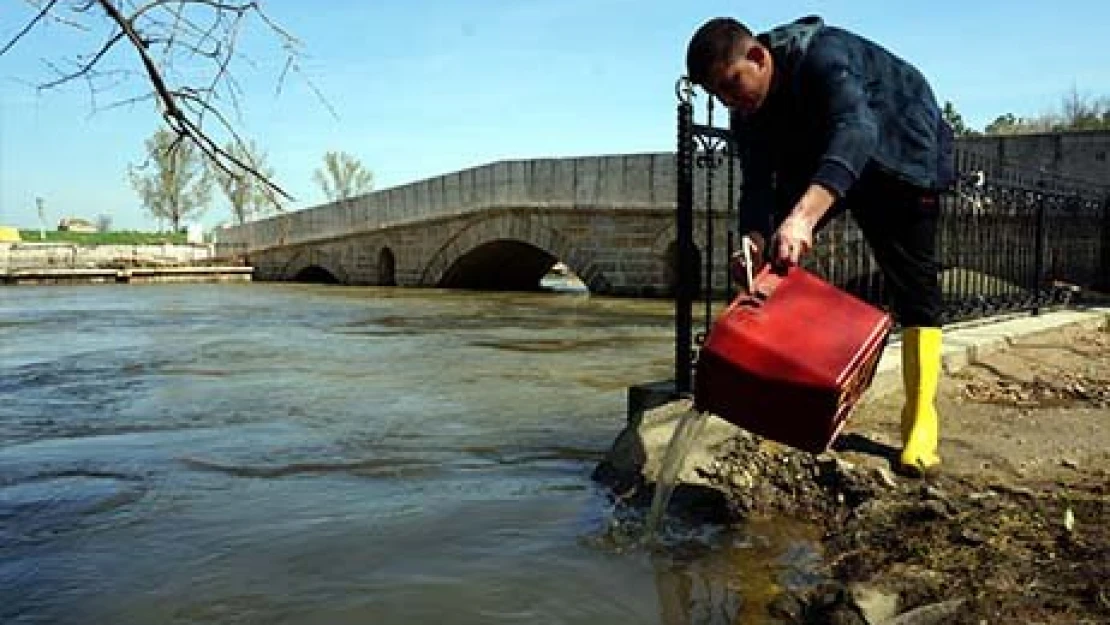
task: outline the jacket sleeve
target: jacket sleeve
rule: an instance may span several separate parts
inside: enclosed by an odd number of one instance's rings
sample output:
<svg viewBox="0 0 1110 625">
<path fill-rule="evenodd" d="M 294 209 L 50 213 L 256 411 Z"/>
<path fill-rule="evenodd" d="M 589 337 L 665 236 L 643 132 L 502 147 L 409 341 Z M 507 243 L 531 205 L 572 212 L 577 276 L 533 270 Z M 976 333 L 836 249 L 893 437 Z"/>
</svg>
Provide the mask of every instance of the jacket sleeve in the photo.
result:
<svg viewBox="0 0 1110 625">
<path fill-rule="evenodd" d="M 832 190 L 838 197 L 843 197 L 859 178 L 875 150 L 878 139 L 878 121 L 868 102 L 868 96 L 864 86 L 866 78 L 861 75 L 858 59 L 844 46 L 829 41 L 825 46 L 812 50 L 803 63 L 799 77 L 802 97 L 812 103 L 815 114 L 823 116 L 823 127 L 827 129 L 827 143 L 811 181 Z"/>
<path fill-rule="evenodd" d="M 732 127 L 742 164 L 742 181 L 740 198 L 738 203 L 739 225 L 740 233 L 758 232 L 768 237 L 772 229 L 771 225 L 773 216 L 775 196 L 772 181 L 773 179 L 765 137 L 758 131 L 745 124 L 734 121 Z"/>
</svg>

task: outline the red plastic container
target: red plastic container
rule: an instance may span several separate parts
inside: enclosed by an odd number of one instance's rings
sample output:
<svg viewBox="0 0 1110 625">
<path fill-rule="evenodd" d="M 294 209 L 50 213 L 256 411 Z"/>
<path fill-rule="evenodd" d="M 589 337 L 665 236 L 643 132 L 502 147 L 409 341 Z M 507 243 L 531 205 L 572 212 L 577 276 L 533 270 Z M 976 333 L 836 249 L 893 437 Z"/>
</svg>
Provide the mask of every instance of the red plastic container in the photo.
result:
<svg viewBox="0 0 1110 625">
<path fill-rule="evenodd" d="M 837 437 L 865 390 L 869 387 L 892 325 L 891 317 L 883 311 L 839 289 L 799 267 L 792 267 L 782 275 L 765 266 L 753 282 L 752 294 L 737 297 L 713 325 L 700 352 L 695 371 L 695 406 L 756 434 L 815 454 L 826 450 Z"/>
</svg>

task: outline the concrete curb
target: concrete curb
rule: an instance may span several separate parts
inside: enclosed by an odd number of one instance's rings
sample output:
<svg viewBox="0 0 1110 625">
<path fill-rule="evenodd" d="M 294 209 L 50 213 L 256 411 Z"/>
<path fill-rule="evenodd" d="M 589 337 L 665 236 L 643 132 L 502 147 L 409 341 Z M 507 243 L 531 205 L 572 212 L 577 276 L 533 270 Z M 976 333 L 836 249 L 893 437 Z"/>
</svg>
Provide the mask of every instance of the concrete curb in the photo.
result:
<svg viewBox="0 0 1110 625">
<path fill-rule="evenodd" d="M 1004 350 L 1016 344 L 1020 340 L 1043 333 L 1071 327 L 1093 329 L 1110 325 L 1110 307 L 1092 307 L 1083 309 L 1066 309 L 1043 313 L 1037 316 L 1029 315 L 992 322 L 988 319 L 983 323 L 950 326 L 945 329 L 942 359 L 945 374 L 952 374 L 976 362 L 987 355 Z M 864 401 L 877 399 L 888 394 L 902 392 L 901 367 L 901 344 L 892 340 L 885 350 L 878 366 L 875 377 Z"/>
</svg>

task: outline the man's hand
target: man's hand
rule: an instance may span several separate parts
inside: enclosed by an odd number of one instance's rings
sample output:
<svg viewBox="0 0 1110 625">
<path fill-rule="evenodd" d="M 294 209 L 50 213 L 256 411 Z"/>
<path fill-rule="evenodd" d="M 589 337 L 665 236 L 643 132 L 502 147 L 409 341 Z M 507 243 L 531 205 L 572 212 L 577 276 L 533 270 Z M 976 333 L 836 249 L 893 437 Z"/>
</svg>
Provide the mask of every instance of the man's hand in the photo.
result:
<svg viewBox="0 0 1110 625">
<path fill-rule="evenodd" d="M 812 249 L 814 230 L 819 221 L 831 208 L 837 197 L 830 191 L 821 185 L 811 185 L 785 220 L 781 224 L 774 237 L 774 261 L 780 265 L 786 264 L 795 265 L 799 263 L 801 258 Z"/>
<path fill-rule="evenodd" d="M 803 215 L 799 215 L 796 209 L 780 226 L 775 236 L 776 262 L 781 265 L 794 265 L 798 264 L 802 256 L 809 252 L 813 244 L 813 231 L 815 224 Z"/>
</svg>

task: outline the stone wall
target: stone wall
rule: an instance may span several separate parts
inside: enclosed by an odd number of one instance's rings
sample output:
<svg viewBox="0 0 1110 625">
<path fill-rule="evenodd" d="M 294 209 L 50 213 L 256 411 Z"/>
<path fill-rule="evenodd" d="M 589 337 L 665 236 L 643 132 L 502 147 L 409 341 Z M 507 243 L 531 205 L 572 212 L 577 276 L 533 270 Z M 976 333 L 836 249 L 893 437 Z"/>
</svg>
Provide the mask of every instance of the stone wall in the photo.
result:
<svg viewBox="0 0 1110 625">
<path fill-rule="evenodd" d="M 334 202 L 217 231 L 217 253 L 226 257 L 255 250 L 332 238 L 491 209 L 532 207 L 538 209 L 567 207 L 639 210 L 674 208 L 676 189 L 674 153 L 662 153 L 501 161 L 374 192 L 341 202 Z M 1025 169 L 1043 168 L 1056 174 L 1110 184 L 1110 131 L 1058 134 L 963 138 L 958 142 L 961 150 Z M 724 207 L 726 171 L 718 172 L 714 207 Z M 742 172 L 736 171 L 737 183 Z"/>
<path fill-rule="evenodd" d="M 231 255 L 274 246 L 295 244 L 491 209 L 528 207 L 540 209 L 565 207 L 637 210 L 674 207 L 676 195 L 674 155 L 668 152 L 609 156 L 502 161 L 371 193 L 341 202 L 335 202 L 218 231 L 216 245 L 220 255 Z"/>
<path fill-rule="evenodd" d="M 498 162 L 221 231 L 216 244 L 218 256 L 241 256 L 257 269 L 256 280 L 308 279 L 303 272 L 320 268 L 339 282 L 351 284 L 515 289 L 537 267 L 563 260 L 596 292 L 616 294 L 667 294 L 673 282 L 676 183 L 674 154 L 649 154 Z M 830 229 L 809 259 L 813 269 L 837 282 L 864 293 L 878 287 L 875 264 L 856 229 L 847 223 L 843 228 Z M 1038 162 L 1044 136 L 964 139 L 962 150 L 1001 151 L 1026 170 Z M 714 281 L 719 282 L 727 259 L 723 210 L 726 206 L 728 170 L 721 167 L 714 176 Z M 706 169 L 695 169 L 696 241 L 704 246 Z M 1050 139 L 1066 146 L 1082 140 L 1090 143 L 1072 157 L 1090 156 L 1093 162 L 1107 133 L 1081 133 Z M 1042 161 L 1066 169 L 1070 162 L 1053 152 L 1055 161 Z M 974 240 L 958 250 L 978 249 L 982 242 Z M 733 171 L 733 184 L 738 186 L 743 172 Z M 1059 264 L 1050 257 L 1048 270 Z M 960 265 L 970 263 L 962 254 Z"/>
<path fill-rule="evenodd" d="M 1110 185 L 1110 131 L 1097 131 L 961 138 L 958 143 L 959 148 L 1005 165 L 1027 170 L 1037 171 L 1043 168 L 1047 172 L 1088 182 Z"/>
<path fill-rule="evenodd" d="M 674 208 L 662 208 L 637 210 L 571 207 L 539 209 L 527 207 L 494 209 L 386 227 L 320 241 L 254 250 L 249 257 L 257 280 L 296 280 L 308 269 L 320 268 L 344 284 L 367 285 L 433 286 L 506 289 L 534 287 L 556 259 L 564 262 L 597 294 L 649 296 L 669 294 L 674 287 Z M 722 289 L 720 269 L 726 261 L 726 230 L 723 215 L 715 220 L 715 289 Z M 705 223 L 696 224 L 698 245 L 704 240 Z M 504 245 L 513 245 L 511 258 L 505 255 Z"/>
<path fill-rule="evenodd" d="M 0 244 L 0 273 L 15 270 L 56 268 L 83 269 L 114 266 L 131 266 L 186 265 L 206 262 L 214 257 L 213 245 L 88 245 L 54 242 L 38 243 L 20 242 Z"/>
</svg>

